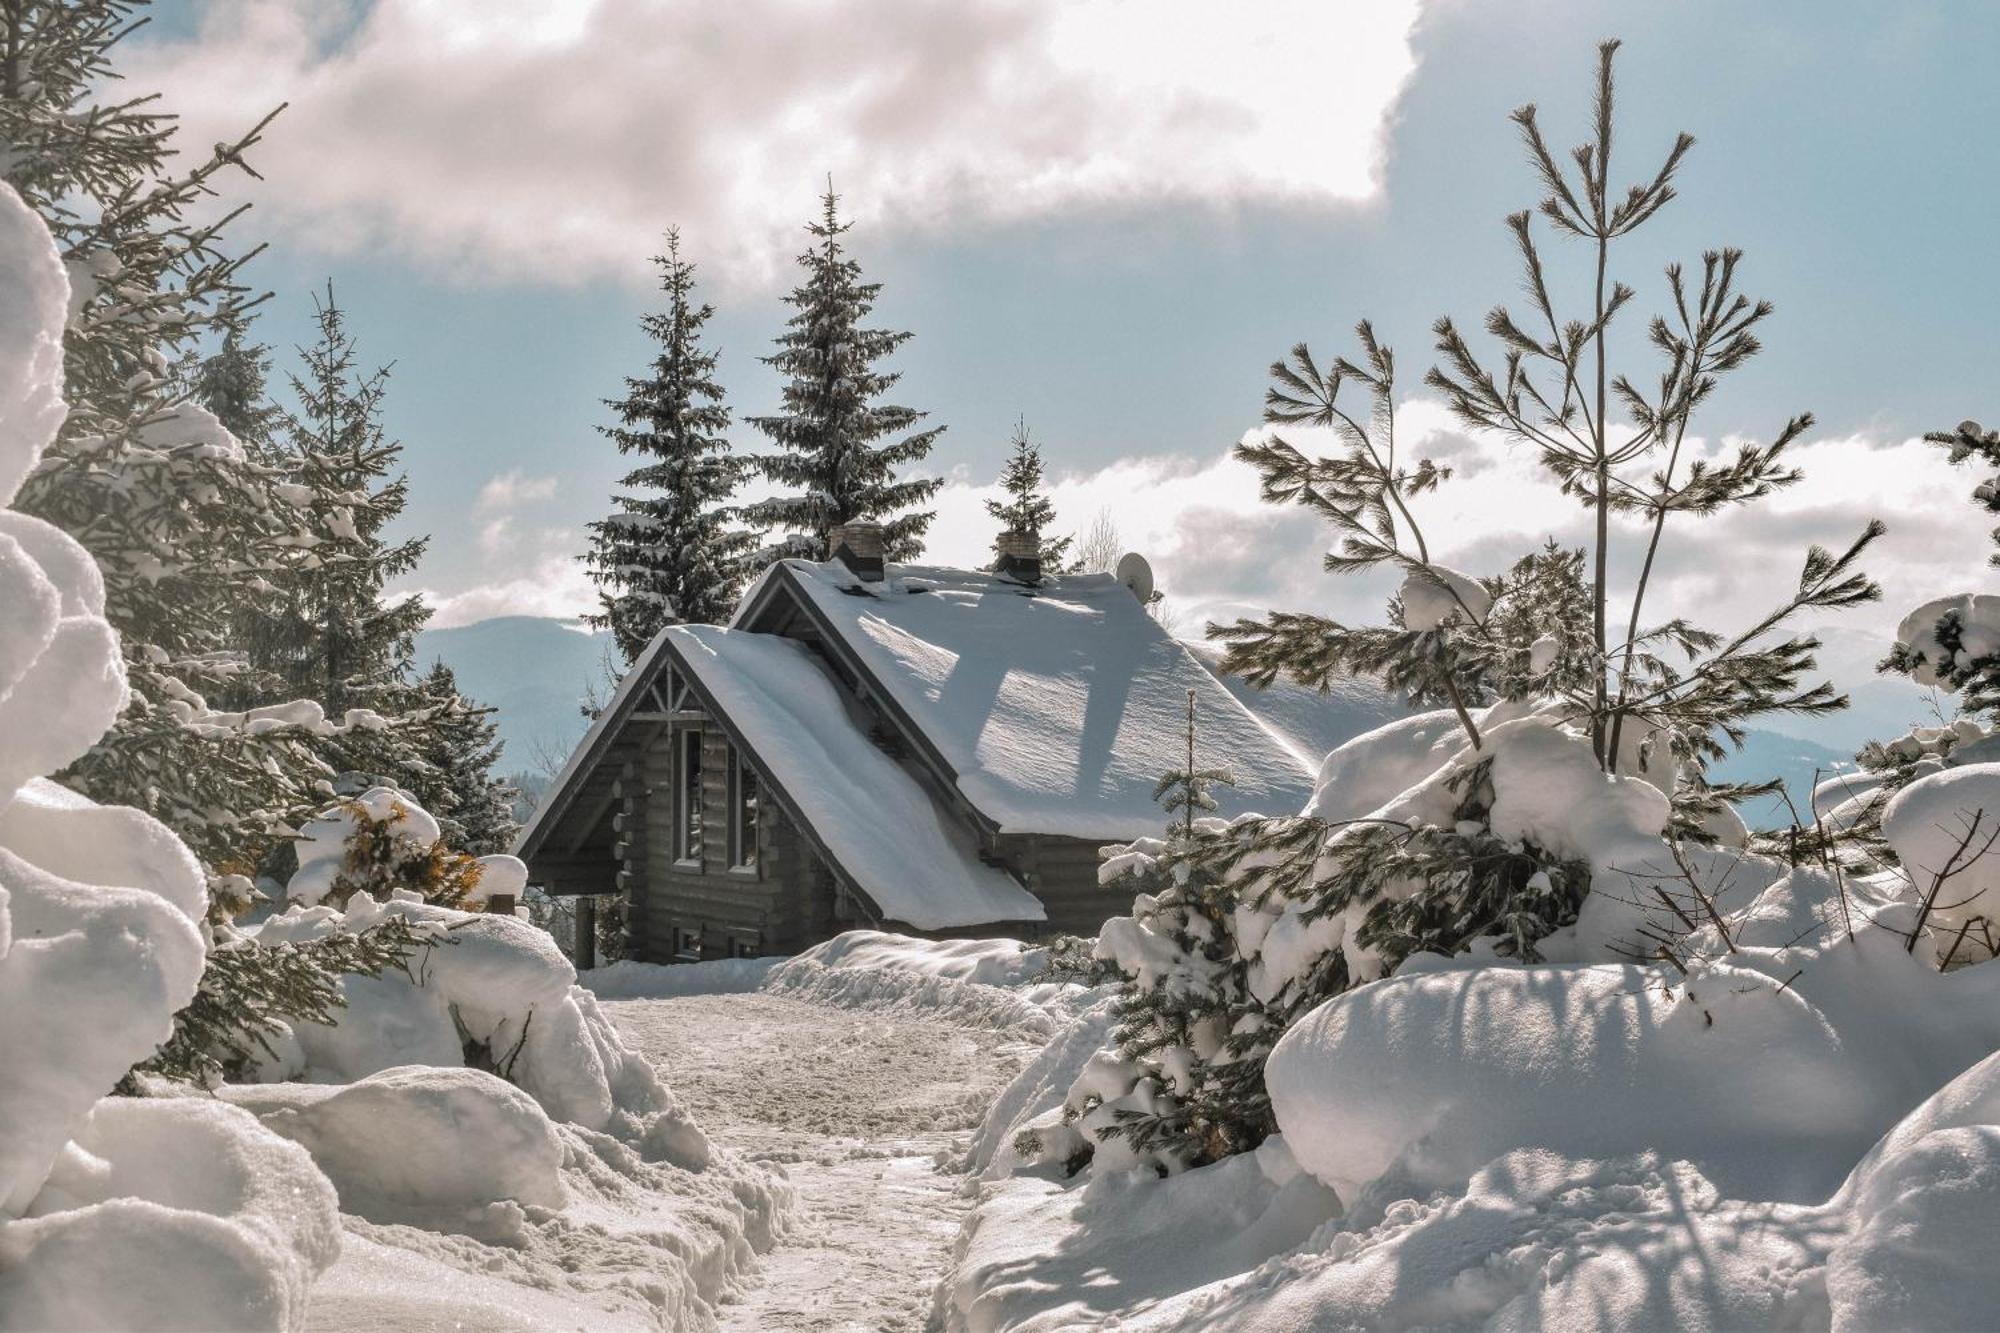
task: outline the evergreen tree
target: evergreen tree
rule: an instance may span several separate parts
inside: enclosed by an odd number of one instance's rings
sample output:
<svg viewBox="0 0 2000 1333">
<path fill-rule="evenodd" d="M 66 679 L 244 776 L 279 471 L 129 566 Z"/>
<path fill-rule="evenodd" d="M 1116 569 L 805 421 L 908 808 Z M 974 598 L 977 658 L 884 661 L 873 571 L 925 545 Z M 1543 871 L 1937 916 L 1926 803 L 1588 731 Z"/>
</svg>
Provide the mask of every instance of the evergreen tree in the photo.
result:
<svg viewBox="0 0 2000 1333">
<path fill-rule="evenodd" d="M 1287 934 L 1282 958 L 1231 934 L 1254 992 L 1224 1013 L 1228 1039 L 1212 1070 L 1225 1113 L 1252 1125 L 1267 1110 L 1263 1061 L 1289 1024 L 1333 994 L 1386 975 L 1417 951 L 1536 960 L 1538 942 L 1575 919 L 1591 887 L 1591 864 L 1499 820 L 1499 742 L 1484 729 L 1517 718 L 1508 740 L 1547 738 L 1534 764 L 1572 760 L 1660 788 L 1671 804 L 1661 854 L 1687 866 L 1685 842 L 1718 838 L 1720 804 L 1748 792 L 1708 787 L 1701 769 L 1755 717 L 1780 710 L 1820 715 L 1846 702 L 1827 684 L 1804 684 L 1818 641 L 1784 630 L 1800 614 L 1855 605 L 1880 593 L 1855 567 L 1879 523 L 1840 554 L 1811 548 L 1796 587 L 1741 634 L 1725 638 L 1678 618 L 1647 626 L 1644 601 L 1667 524 L 1751 502 L 1797 480 L 1785 451 L 1811 424 L 1798 416 L 1768 445 L 1746 444 L 1717 464 L 1689 456 L 1688 428 L 1721 380 L 1759 350 L 1754 330 L 1770 309 L 1736 292 L 1737 252 L 1704 255 L 1698 283 L 1669 268 L 1667 309 L 1648 330 L 1664 362 L 1651 398 L 1606 365 L 1605 329 L 1636 294 L 1606 274 L 1610 250 L 1673 197 L 1672 179 L 1689 143 L 1678 139 L 1660 169 L 1624 193 L 1610 186 L 1613 42 L 1600 48 L 1593 140 L 1576 154 L 1580 178 L 1567 178 L 1544 146 L 1531 106 L 1514 115 L 1548 196 L 1541 210 L 1558 230 L 1585 242 L 1599 295 L 1576 319 L 1560 316 L 1528 213 L 1509 218 L 1535 317 L 1524 323 L 1499 308 L 1485 322 L 1502 347 L 1502 368 L 1489 371 L 1448 319 L 1434 326 L 1442 362 L 1427 378 L 1468 425 L 1530 445 L 1561 492 L 1588 505 L 1596 535 L 1582 554 L 1548 546 L 1497 578 L 1476 579 L 1439 564 L 1422 522 L 1423 496 L 1450 479 L 1434 462 L 1397 457 L 1394 354 L 1362 322 L 1359 355 L 1321 366 L 1303 345 L 1273 368 L 1263 433 L 1239 446 L 1271 503 L 1302 505 L 1326 519 L 1341 540 L 1324 564 L 1333 573 L 1396 569 L 1404 578 L 1384 625 L 1352 627 L 1322 616 L 1284 613 L 1209 629 L 1230 645 L 1221 669 L 1266 685 L 1279 674 L 1318 688 L 1345 672 L 1380 674 L 1417 699 L 1454 710 L 1464 742 L 1404 794 L 1379 807 L 1362 778 L 1350 812 L 1337 785 L 1320 793 L 1312 815 L 1238 821 L 1222 874 L 1245 921 Z M 1611 512 L 1637 517 L 1642 549 L 1634 586 L 1614 593 L 1608 581 Z M 1607 637 L 1606 607 L 1620 596 L 1633 608 L 1621 641 Z M 1295 445 L 1303 427 L 1335 441 L 1331 455 L 1312 456 Z M 1615 426 L 1605 410 L 1613 394 L 1632 427 Z M 1490 724 L 1482 706 L 1500 699 L 1516 703 Z M 1390 755 L 1407 739 L 1387 730 L 1377 738 Z"/>
<path fill-rule="evenodd" d="M 828 187 L 821 220 L 807 226 L 816 243 L 798 258 L 806 280 L 784 299 L 795 308 L 775 354 L 763 359 L 786 377 L 783 415 L 750 419 L 781 451 L 755 460 L 767 479 L 794 492 L 761 502 L 747 512 L 755 522 L 792 530 L 768 554 L 823 559 L 829 557 L 828 533 L 836 526 L 859 519 L 882 523 L 888 559 L 906 560 L 918 555 L 933 513 L 910 510 L 935 495 L 941 479 L 899 479 L 897 470 L 924 460 L 943 427 L 920 430 L 881 446 L 873 442 L 909 430 L 925 414 L 877 401 L 900 377 L 873 367 L 913 335 L 860 327 L 875 303 L 880 284 L 861 282 L 859 265 L 847 255 L 840 239 L 852 225 L 838 220 L 837 197 Z"/>
<path fill-rule="evenodd" d="M 268 347 L 248 342 L 240 329 L 231 327 L 215 353 L 195 363 L 191 386 L 193 398 L 209 410 L 236 439 L 245 444 L 259 461 L 269 462 L 273 456 L 273 438 L 282 421 L 282 411 L 267 394 L 271 360 Z"/>
<path fill-rule="evenodd" d="M 439 821 L 445 841 L 474 857 L 507 851 L 518 828 L 512 810 L 518 794 L 511 784 L 494 771 L 504 749 L 491 714 L 465 700 L 449 667 L 440 660 L 421 679 L 420 688 L 434 717 L 420 748 L 425 768 L 411 786 L 412 796 Z"/>
<path fill-rule="evenodd" d="M 395 472 L 402 446 L 386 436 L 381 417 L 390 369 L 360 370 L 357 349 L 329 283 L 324 301 L 314 298 L 318 340 L 297 350 L 304 368 L 289 377 L 297 409 L 286 413 L 273 448 L 309 519 L 308 556 L 256 609 L 249 644 L 251 665 L 275 678 L 279 693 L 314 700 L 342 729 L 328 742 L 331 758 L 349 789 L 383 781 L 412 790 L 438 781 L 423 753 L 448 706 L 426 694 L 412 676 L 414 636 L 431 614 L 417 598 L 388 599 L 385 584 L 415 568 L 428 539 L 389 540 L 385 529 L 404 507 L 408 482 Z"/>
<path fill-rule="evenodd" d="M 1032 440 L 1023 418 L 1017 422 L 1010 444 L 1011 452 L 1001 474 L 1000 485 L 1008 499 L 985 501 L 988 513 L 1005 529 L 1041 534 L 1040 560 L 1044 571 L 1055 572 L 1063 569 L 1073 540 L 1072 536 L 1054 537 L 1048 533 L 1055 516 L 1054 506 L 1042 492 L 1043 464 L 1040 449 Z"/>
<path fill-rule="evenodd" d="M 616 410 L 619 424 L 602 429 L 623 454 L 639 454 L 647 460 L 620 483 L 638 493 L 616 496 L 617 512 L 591 525 L 590 573 L 600 584 L 601 613 L 585 618 L 592 625 L 610 630 L 629 665 L 662 626 L 675 620 L 718 624 L 728 619 L 757 545 L 756 536 L 735 526 L 736 512 L 728 503 L 750 466 L 732 455 L 725 434 L 730 417 L 714 375 L 716 355 L 700 347 L 701 332 L 714 310 L 693 300 L 694 265 L 681 258 L 677 231 L 669 230 L 667 254 L 655 257 L 668 303 L 665 313 L 645 315 L 641 325 L 660 348 L 647 379 L 628 379 L 626 397 L 606 404 Z"/>
<path fill-rule="evenodd" d="M 1737 292 L 1737 250 L 1704 254 L 1698 290 L 1675 264 L 1666 271 L 1669 309 L 1650 324 L 1650 340 L 1663 358 L 1654 398 L 1608 366 L 1604 332 L 1636 293 L 1608 279 L 1592 306 L 1575 319 L 1559 315 L 1528 212 L 1509 217 L 1534 315 L 1525 325 L 1499 307 L 1485 321 L 1504 351 L 1499 375 L 1486 367 L 1448 318 L 1434 326 L 1442 362 L 1426 378 L 1467 425 L 1532 446 L 1561 490 L 1588 503 L 1596 530 L 1579 590 L 1593 621 L 1586 668 L 1548 686 L 1586 729 L 1605 772 L 1631 768 L 1636 746 L 1655 742 L 1696 763 L 1721 754 L 1717 737 L 1740 742 L 1744 721 L 1769 712 L 1827 713 L 1846 701 L 1826 683 L 1801 687 L 1819 643 L 1808 636 L 1769 637 L 1804 611 L 1838 609 L 1880 596 L 1853 565 L 1882 529 L 1877 523 L 1840 556 L 1812 548 L 1795 591 L 1747 632 L 1727 640 L 1678 618 L 1647 627 L 1643 610 L 1667 522 L 1753 502 L 1800 479 L 1785 452 L 1813 423 L 1809 414 L 1790 419 L 1769 445 L 1746 444 L 1719 465 L 1689 458 L 1688 427 L 1722 380 L 1761 349 L 1754 330 L 1772 309 Z M 1406 576 L 1391 629 L 1353 628 L 1316 616 L 1280 616 L 1210 629 L 1231 644 L 1224 668 L 1267 681 L 1279 672 L 1316 684 L 1331 670 L 1402 671 L 1411 687 L 1447 698 L 1478 745 L 1465 678 L 1491 662 L 1520 660 L 1539 617 L 1505 614 L 1504 585 L 1477 581 L 1437 563 L 1412 503 L 1451 477 L 1431 460 L 1397 461 L 1393 355 L 1365 320 L 1356 328 L 1363 355 L 1321 367 L 1302 343 L 1272 368 L 1264 434 L 1236 452 L 1260 472 L 1267 500 L 1303 505 L 1332 523 L 1343 542 L 1324 562 L 1336 574 L 1394 567 Z M 1681 135 L 1657 171 L 1621 196 L 1609 184 L 1615 41 L 1600 47 L 1592 143 L 1578 151 L 1580 179 L 1569 180 L 1544 144 L 1532 105 L 1513 115 L 1548 195 L 1540 209 L 1559 233 L 1584 240 L 1600 273 L 1613 247 L 1674 197 L 1673 178 L 1692 140 Z M 1639 518 L 1646 541 L 1623 640 L 1606 638 L 1612 511 Z M 1286 429 L 1303 425 L 1330 431 L 1342 448 L 1336 457 L 1308 457 L 1284 438 Z M 1621 433 L 1605 412 L 1611 394 L 1635 424 Z M 1340 395 L 1358 385 L 1369 401 L 1355 410 Z"/>
<path fill-rule="evenodd" d="M 1237 893 L 1229 872 L 1237 840 L 1229 824 L 1215 817 L 1211 787 L 1233 781 L 1227 769 L 1198 765 L 1195 695 L 1188 692 L 1185 764 L 1163 776 L 1154 793 L 1168 818 L 1164 838 L 1106 849 L 1107 881 L 1136 881 L 1139 892 L 1129 930 L 1108 930 L 1099 949 L 1124 975 L 1115 1039 L 1132 1072 L 1124 1091 L 1101 1090 L 1067 1109 L 1090 1130 L 1100 1153 L 1107 1136 L 1124 1139 L 1124 1151 L 1159 1168 L 1177 1169 L 1212 1161 L 1255 1147 L 1274 1127 L 1267 1095 L 1257 1099 L 1233 1098 L 1225 1073 L 1232 1025 L 1248 999 L 1245 962 L 1235 944 Z"/>
<path fill-rule="evenodd" d="M 209 205 L 271 118 L 237 139 L 180 161 L 174 118 L 149 95 L 118 96 L 114 48 L 139 22 L 134 0 L 25 1 L 0 7 L 0 173 L 47 222 L 71 274 L 75 310 L 64 335 L 67 421 L 17 505 L 71 532 L 92 552 L 105 578 L 107 612 L 124 646 L 133 697 L 116 727 L 62 778 L 95 799 L 137 806 L 164 820 L 213 870 L 256 853 L 307 800 L 320 771 L 308 719 L 289 713 L 248 718 L 211 709 L 204 693 L 228 689 L 243 669 L 231 635 L 242 606 L 304 557 L 293 541 L 301 524 L 274 476 L 248 457 L 211 414 L 186 400 L 174 371 L 204 339 L 240 325 L 256 302 L 239 278 L 247 254 L 227 254 L 222 234 L 241 212 Z"/>
</svg>

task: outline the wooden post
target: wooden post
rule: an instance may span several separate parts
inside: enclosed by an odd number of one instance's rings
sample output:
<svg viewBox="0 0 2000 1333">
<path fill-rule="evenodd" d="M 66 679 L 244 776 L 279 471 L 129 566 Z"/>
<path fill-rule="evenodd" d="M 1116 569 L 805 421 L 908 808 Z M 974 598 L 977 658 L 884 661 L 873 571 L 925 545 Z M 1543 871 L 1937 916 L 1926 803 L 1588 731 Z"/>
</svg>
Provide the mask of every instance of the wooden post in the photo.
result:
<svg viewBox="0 0 2000 1333">
<path fill-rule="evenodd" d="M 596 967 L 596 910 L 594 897 L 583 895 L 575 898 L 574 937 L 572 953 L 574 965 L 580 971 Z"/>
</svg>

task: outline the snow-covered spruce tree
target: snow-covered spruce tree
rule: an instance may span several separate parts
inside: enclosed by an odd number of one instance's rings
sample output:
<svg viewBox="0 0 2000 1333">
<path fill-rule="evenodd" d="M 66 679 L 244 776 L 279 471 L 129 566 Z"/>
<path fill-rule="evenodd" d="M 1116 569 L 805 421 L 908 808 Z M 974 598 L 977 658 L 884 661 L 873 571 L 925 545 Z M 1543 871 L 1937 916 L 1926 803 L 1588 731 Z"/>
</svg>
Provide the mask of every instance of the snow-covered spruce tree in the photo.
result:
<svg viewBox="0 0 2000 1333">
<path fill-rule="evenodd" d="M 1705 254 L 1697 282 L 1669 268 L 1666 311 L 1648 326 L 1662 364 L 1650 395 L 1609 366 L 1605 332 L 1636 294 L 1610 275 L 1615 245 L 1668 203 L 1689 140 L 1678 139 L 1658 169 L 1622 193 L 1610 181 L 1614 42 L 1599 50 L 1593 133 L 1567 177 L 1545 145 L 1532 106 L 1514 114 L 1547 196 L 1540 210 L 1558 231 L 1582 242 L 1595 297 L 1579 317 L 1561 316 L 1528 212 L 1510 218 L 1534 318 L 1495 309 L 1485 323 L 1502 348 L 1500 370 L 1489 370 L 1448 319 L 1435 326 L 1442 363 L 1427 380 L 1480 437 L 1530 445 L 1561 492 L 1585 503 L 1595 531 L 1581 558 L 1550 547 L 1496 578 L 1476 579 L 1439 563 L 1421 520 L 1424 496 L 1450 479 L 1446 468 L 1397 455 L 1394 356 L 1362 322 L 1359 357 L 1320 366 L 1303 345 L 1274 367 L 1264 429 L 1237 450 L 1260 474 L 1266 500 L 1310 508 L 1340 535 L 1325 568 L 1339 574 L 1393 568 L 1404 576 L 1385 625 L 1353 627 L 1322 616 L 1284 613 L 1209 629 L 1229 645 L 1223 668 L 1264 684 L 1281 674 L 1318 688 L 1347 671 L 1380 675 L 1453 721 L 1402 723 L 1346 746 L 1344 774 L 1305 815 L 1239 823 L 1233 875 L 1251 1003 L 1233 1019 L 1226 1060 L 1237 1067 L 1246 1110 L 1260 1097 L 1262 1060 L 1288 1024 L 1332 993 L 1388 974 L 1416 951 L 1536 960 L 1540 941 L 1577 920 L 1603 846 L 1522 814 L 1547 775 L 1596 800 L 1596 785 L 1642 839 L 1743 841 L 1746 832 L 1723 802 L 1745 791 L 1708 788 L 1701 769 L 1755 717 L 1777 711 L 1823 714 L 1846 702 L 1827 684 L 1804 684 L 1818 641 L 1783 628 L 1800 613 L 1844 608 L 1880 595 L 1855 562 L 1881 529 L 1873 524 L 1841 554 L 1811 548 L 1795 589 L 1744 631 L 1728 638 L 1676 618 L 1648 625 L 1645 600 L 1668 524 L 1751 502 L 1798 480 L 1785 455 L 1811 418 L 1793 418 L 1770 444 L 1746 444 L 1718 461 L 1699 456 L 1689 428 L 1722 379 L 1752 358 L 1768 308 L 1737 293 L 1737 251 Z M 1633 541 L 1642 552 L 1634 585 L 1615 591 L 1608 581 L 1613 540 Z M 1609 606 L 1623 599 L 1631 608 L 1620 638 L 1608 633 Z M 1330 437 L 1336 451 L 1314 457 L 1292 441 Z"/>
<path fill-rule="evenodd" d="M 438 782 L 423 751 L 449 705 L 427 695 L 413 675 L 413 638 L 430 614 L 418 598 L 385 598 L 385 584 L 414 568 L 428 541 L 423 536 L 391 541 L 384 531 L 406 504 L 407 479 L 395 473 L 402 445 L 386 436 L 381 418 L 389 368 L 361 371 L 355 343 L 329 284 L 324 300 L 314 297 L 318 340 L 297 350 L 304 367 L 289 378 L 296 407 L 285 414 L 272 448 L 294 501 L 308 517 L 303 559 L 252 609 L 246 642 L 252 667 L 272 677 L 279 695 L 312 699 L 342 728 L 326 745 L 343 787 L 354 791 L 382 780 L 410 789 Z"/>
<path fill-rule="evenodd" d="M 701 334 L 714 309 L 693 299 L 695 265 L 681 258 L 678 231 L 669 230 L 666 255 L 655 256 L 668 309 L 642 317 L 642 328 L 660 346 L 646 379 L 627 379 L 625 398 L 607 403 L 618 415 L 618 425 L 601 428 L 623 454 L 636 454 L 645 460 L 619 483 L 629 492 L 615 497 L 616 512 L 591 525 L 590 574 L 600 585 L 601 612 L 585 620 L 611 632 L 629 665 L 665 623 L 722 623 L 729 618 L 760 541 L 741 526 L 731 500 L 750 468 L 749 461 L 733 456 L 728 438 L 729 412 L 715 377 L 716 354 L 701 347 Z"/>
<path fill-rule="evenodd" d="M 881 522 L 888 559 L 907 560 L 919 553 L 933 513 L 912 508 L 933 497 L 942 480 L 899 477 L 898 470 L 923 461 L 943 427 L 915 431 L 884 445 L 874 442 L 910 430 L 925 414 L 878 401 L 900 377 L 874 367 L 913 335 L 861 327 L 875 304 L 880 284 L 861 282 L 859 265 L 848 257 L 840 239 L 852 225 L 838 219 L 838 199 L 830 187 L 823 197 L 823 218 L 807 226 L 816 243 L 798 258 L 806 280 L 785 299 L 795 310 L 774 354 L 763 359 L 786 377 L 781 415 L 749 419 L 780 451 L 754 460 L 767 478 L 788 491 L 747 509 L 752 522 L 789 530 L 766 555 L 827 559 L 829 530 L 852 520 Z"/>
<path fill-rule="evenodd" d="M 233 326 L 226 331 L 221 344 L 214 353 L 195 362 L 190 380 L 192 396 L 261 462 L 270 462 L 274 456 L 273 439 L 284 417 L 281 409 L 270 399 L 268 387 L 271 364 L 269 348 L 262 344 L 248 342 L 242 330 Z"/>
<path fill-rule="evenodd" d="M 512 810 L 518 794 L 512 784 L 495 773 L 503 748 L 493 716 L 465 700 L 449 667 L 439 660 L 420 679 L 420 690 L 433 714 L 417 746 L 424 765 L 411 782 L 412 795 L 439 820 L 443 837 L 454 847 L 474 856 L 506 851 L 518 829 Z"/>
<path fill-rule="evenodd" d="M 998 482 L 1008 498 L 985 501 L 988 514 L 1000 523 L 1002 530 L 1032 532 L 1041 535 L 1040 562 L 1044 571 L 1053 572 L 1064 570 L 1074 536 L 1053 537 L 1049 532 L 1055 516 L 1054 506 L 1043 491 L 1043 462 L 1040 447 L 1033 442 L 1023 417 L 1017 421 L 1010 443 L 1010 452 Z"/>
<path fill-rule="evenodd" d="M 1184 1169 L 1252 1148 L 1273 1130 L 1268 1098 L 1239 1097 L 1225 1058 L 1231 1026 L 1246 1000 L 1244 961 L 1235 941 L 1237 893 L 1229 878 L 1238 842 L 1229 823 L 1213 816 L 1212 785 L 1232 782 L 1229 770 L 1198 764 L 1195 696 L 1189 692 L 1186 763 L 1163 777 L 1154 793 L 1169 819 L 1163 837 L 1104 849 L 1101 883 L 1138 888 L 1133 914 L 1107 922 L 1094 953 L 1123 979 L 1114 1049 L 1096 1056 L 1067 1099 L 1062 1127 L 1036 1131 L 1023 1149 L 1074 1168 L 1085 1158 L 1115 1169 L 1143 1163 L 1163 1172 Z"/>
<path fill-rule="evenodd" d="M 277 483 L 205 410 L 187 400 L 174 368 L 217 332 L 238 327 L 256 302 L 239 278 L 248 254 L 229 255 L 222 235 L 241 212 L 212 204 L 271 119 L 238 138 L 183 160 L 173 117 L 149 95 L 120 95 L 114 48 L 141 21 L 131 0 L 70 0 L 0 6 L 0 141 L 8 146 L 1 172 L 48 224 L 69 271 L 73 303 L 64 338 L 67 421 L 19 496 L 18 506 L 71 532 L 91 551 L 104 575 L 108 615 L 121 637 L 132 693 L 117 726 L 64 774 L 64 780 L 99 801 L 137 806 L 167 822 L 212 871 L 254 856 L 308 800 L 318 769 L 309 716 L 285 709 L 252 717 L 214 711 L 207 696 L 233 687 L 243 667 L 232 636 L 239 609 L 300 556 L 289 542 L 300 523 Z"/>
<path fill-rule="evenodd" d="M 389 787 L 372 787 L 359 794 L 340 798 L 303 825 L 297 847 L 298 866 L 286 884 L 287 903 L 308 907 L 323 904 L 343 908 L 358 894 L 387 902 L 399 889 L 415 893 L 429 904 L 456 908 L 479 902 L 494 885 L 486 880 L 489 865 L 495 861 L 520 867 L 510 856 L 477 858 L 449 845 L 438 820 L 407 794 Z M 518 892 L 518 887 L 505 886 L 503 892 Z"/>
</svg>

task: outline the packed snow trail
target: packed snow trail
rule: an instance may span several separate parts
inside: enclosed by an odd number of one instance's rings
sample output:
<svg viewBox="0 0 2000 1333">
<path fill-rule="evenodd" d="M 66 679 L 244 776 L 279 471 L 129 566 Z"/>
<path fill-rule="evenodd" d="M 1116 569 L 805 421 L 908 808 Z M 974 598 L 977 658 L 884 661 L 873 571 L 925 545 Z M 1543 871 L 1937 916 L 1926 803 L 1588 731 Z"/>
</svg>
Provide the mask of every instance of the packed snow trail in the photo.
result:
<svg viewBox="0 0 2000 1333">
<path fill-rule="evenodd" d="M 926 1325 L 933 1293 L 970 1200 L 959 1192 L 960 1177 L 936 1165 L 959 1155 L 991 1099 L 1036 1049 L 1017 1035 L 906 1013 L 833 1008 L 775 994 L 751 993 L 605 1003 L 629 1041 L 649 1056 L 714 1142 L 757 1159 L 783 1164 L 798 1192 L 798 1224 L 766 1258 L 759 1286 L 720 1312 L 724 1331 L 791 1333 L 914 1333 Z"/>
</svg>

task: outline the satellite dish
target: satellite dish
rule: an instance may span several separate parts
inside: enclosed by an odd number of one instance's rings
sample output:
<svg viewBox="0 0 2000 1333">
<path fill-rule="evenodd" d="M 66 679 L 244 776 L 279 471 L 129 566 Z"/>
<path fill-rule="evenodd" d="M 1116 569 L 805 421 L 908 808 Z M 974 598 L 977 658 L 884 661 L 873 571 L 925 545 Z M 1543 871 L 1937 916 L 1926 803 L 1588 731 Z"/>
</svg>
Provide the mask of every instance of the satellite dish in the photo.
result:
<svg viewBox="0 0 2000 1333">
<path fill-rule="evenodd" d="M 1154 577 L 1149 562 L 1137 552 L 1129 552 L 1120 557 L 1115 567 L 1115 575 L 1141 604 L 1148 604 L 1154 595 Z"/>
</svg>

